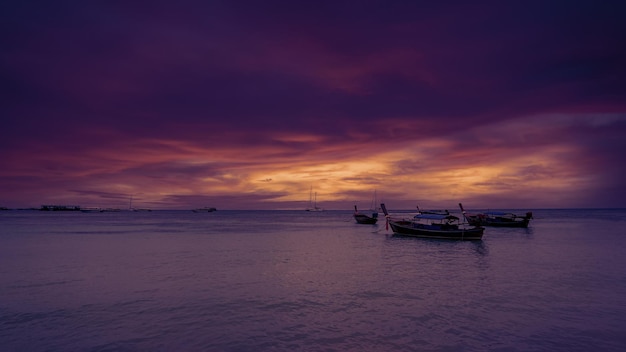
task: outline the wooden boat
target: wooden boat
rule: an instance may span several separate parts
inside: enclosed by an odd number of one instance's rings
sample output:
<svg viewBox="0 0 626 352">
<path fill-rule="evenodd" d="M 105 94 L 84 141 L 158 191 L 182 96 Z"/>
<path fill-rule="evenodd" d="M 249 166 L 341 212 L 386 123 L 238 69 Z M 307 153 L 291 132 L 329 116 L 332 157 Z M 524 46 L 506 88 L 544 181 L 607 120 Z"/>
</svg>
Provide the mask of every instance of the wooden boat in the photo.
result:
<svg viewBox="0 0 626 352">
<path fill-rule="evenodd" d="M 371 216 L 366 215 L 358 212 L 356 204 L 354 207 L 355 211 L 354 216 L 355 219 L 358 224 L 376 224 L 376 223 L 378 219 L 378 214 L 377 212 L 373 212 Z"/>
<path fill-rule="evenodd" d="M 381 206 L 385 215 L 388 224 L 396 235 L 426 238 L 458 240 L 481 240 L 484 232 L 484 228 L 479 226 L 474 226 L 470 227 L 460 223 L 459 218 L 450 214 L 418 214 L 410 219 L 402 219 L 392 218 L 389 214 L 383 202 Z"/>
<path fill-rule="evenodd" d="M 459 205 L 465 218 L 469 224 L 476 226 L 506 227 L 527 228 L 532 217 L 532 212 L 526 212 L 526 214 L 522 216 L 512 213 L 491 211 L 480 213 L 467 213 L 464 209 L 461 203 Z"/>
<path fill-rule="evenodd" d="M 449 211 L 447 210 L 422 210 L 418 207 L 420 206 L 416 206 L 418 213 L 423 214 L 433 214 L 446 215 L 450 215 Z"/>
<path fill-rule="evenodd" d="M 204 208 L 199 208 L 191 210 L 195 213 L 197 213 L 212 212 L 217 211 L 217 209 L 213 207 L 202 207 Z"/>
</svg>

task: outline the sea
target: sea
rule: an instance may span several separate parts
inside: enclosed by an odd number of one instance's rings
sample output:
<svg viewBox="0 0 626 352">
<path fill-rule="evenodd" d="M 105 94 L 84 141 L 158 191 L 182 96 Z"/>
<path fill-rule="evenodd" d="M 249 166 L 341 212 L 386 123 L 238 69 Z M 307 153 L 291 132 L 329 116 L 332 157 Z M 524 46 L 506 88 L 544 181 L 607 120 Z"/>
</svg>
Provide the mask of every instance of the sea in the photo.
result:
<svg viewBox="0 0 626 352">
<path fill-rule="evenodd" d="M 350 211 L 248 211 L 220 210 L 210 213 L 171 211 L 93 213 L 19 210 L 0 211 L 0 351 L 509 351 L 626 351 L 626 209 L 532 209 L 534 217 L 528 229 L 487 228 L 481 241 L 434 240 L 394 236 L 386 227 L 383 215 L 375 226 L 356 224 Z"/>
</svg>

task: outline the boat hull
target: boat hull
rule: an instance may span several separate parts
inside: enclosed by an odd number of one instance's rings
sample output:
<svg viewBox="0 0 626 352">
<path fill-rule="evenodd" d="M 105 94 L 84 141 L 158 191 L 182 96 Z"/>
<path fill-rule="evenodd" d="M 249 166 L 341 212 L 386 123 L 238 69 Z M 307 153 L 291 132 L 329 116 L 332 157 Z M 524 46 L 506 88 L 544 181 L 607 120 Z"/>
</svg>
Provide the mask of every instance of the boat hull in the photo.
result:
<svg viewBox="0 0 626 352">
<path fill-rule="evenodd" d="M 529 224 L 529 220 L 524 220 L 522 221 L 503 222 L 501 221 L 488 221 L 482 226 L 499 227 L 504 227 L 523 228 L 527 228 Z"/>
<path fill-rule="evenodd" d="M 360 224 L 376 224 L 378 219 L 374 217 L 366 216 L 368 215 L 359 214 L 355 214 L 354 217 L 357 223 Z"/>
<path fill-rule="evenodd" d="M 389 224 L 393 232 L 398 235 L 415 237 L 439 239 L 462 240 L 481 240 L 485 229 L 481 227 L 464 228 L 453 226 L 430 226 L 408 221 L 389 221 Z"/>
<path fill-rule="evenodd" d="M 202 208 L 194 209 L 192 210 L 195 214 L 196 213 L 215 212 L 217 209 L 212 207 L 210 208 Z"/>
<path fill-rule="evenodd" d="M 515 220 L 503 219 L 505 220 L 488 218 L 471 217 L 467 217 L 468 222 L 470 225 L 477 226 L 501 227 L 518 228 L 526 228 L 529 226 L 530 218 L 526 218 Z"/>
</svg>

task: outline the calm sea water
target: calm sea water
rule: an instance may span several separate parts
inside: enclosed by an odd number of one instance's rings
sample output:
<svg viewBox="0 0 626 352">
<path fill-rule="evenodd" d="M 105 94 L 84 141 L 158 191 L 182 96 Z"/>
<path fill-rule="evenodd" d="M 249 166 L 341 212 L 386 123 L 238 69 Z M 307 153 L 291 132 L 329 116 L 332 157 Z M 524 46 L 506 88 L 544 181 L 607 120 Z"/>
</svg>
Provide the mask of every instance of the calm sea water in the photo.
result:
<svg viewBox="0 0 626 352">
<path fill-rule="evenodd" d="M 179 211 L 97 213 L 18 211 L 0 211 L 0 351 L 626 351 L 626 210 L 536 210 L 530 229 L 487 229 L 481 242 L 462 242 L 394 237 L 385 228 L 384 219 L 379 225 L 357 225 L 348 210 L 311 213 L 300 211 L 220 211 L 202 214 Z"/>
</svg>

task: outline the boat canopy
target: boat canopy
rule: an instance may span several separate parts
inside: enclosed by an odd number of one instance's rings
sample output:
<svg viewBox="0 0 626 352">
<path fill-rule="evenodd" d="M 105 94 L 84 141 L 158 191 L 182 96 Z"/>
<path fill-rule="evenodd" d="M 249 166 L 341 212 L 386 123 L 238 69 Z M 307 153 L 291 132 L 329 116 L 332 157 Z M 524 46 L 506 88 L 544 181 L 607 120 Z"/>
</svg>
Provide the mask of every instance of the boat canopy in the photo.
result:
<svg viewBox="0 0 626 352">
<path fill-rule="evenodd" d="M 438 220 L 458 220 L 459 218 L 455 216 L 451 215 L 437 214 L 419 214 L 414 216 L 415 219 L 419 219 Z"/>
</svg>

